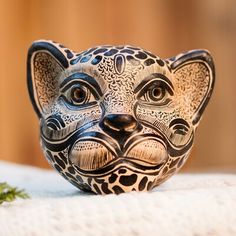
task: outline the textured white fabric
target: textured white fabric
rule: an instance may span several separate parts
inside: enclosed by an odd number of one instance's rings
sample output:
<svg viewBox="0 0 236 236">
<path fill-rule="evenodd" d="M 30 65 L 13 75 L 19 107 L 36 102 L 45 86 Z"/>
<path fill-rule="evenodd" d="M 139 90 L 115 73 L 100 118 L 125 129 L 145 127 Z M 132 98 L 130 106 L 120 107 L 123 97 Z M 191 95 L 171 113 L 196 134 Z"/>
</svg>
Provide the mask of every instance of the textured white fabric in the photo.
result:
<svg viewBox="0 0 236 236">
<path fill-rule="evenodd" d="M 158 188 L 151 192 L 147 193 L 130 193 L 126 194 L 101 196 L 80 192 L 61 177 L 56 172 L 52 171 L 0 162 L 0 182 L 6 181 L 10 184 L 24 189 L 31 195 L 31 199 L 25 200 L 18 200 L 14 202 L 0 205 L 0 236 L 62 236 L 86 235 L 97 236 L 112 235 L 129 236 L 149 235 L 174 236 L 199 236 L 204 235 L 221 236 L 236 235 L 236 175 L 230 174 L 180 174 L 176 175 Z"/>
</svg>

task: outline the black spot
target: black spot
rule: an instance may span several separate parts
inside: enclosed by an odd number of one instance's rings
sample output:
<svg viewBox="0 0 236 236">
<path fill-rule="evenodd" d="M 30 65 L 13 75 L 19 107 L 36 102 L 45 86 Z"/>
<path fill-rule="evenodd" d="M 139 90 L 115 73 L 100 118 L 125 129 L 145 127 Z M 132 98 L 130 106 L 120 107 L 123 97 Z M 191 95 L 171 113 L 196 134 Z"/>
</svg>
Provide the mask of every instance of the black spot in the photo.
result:
<svg viewBox="0 0 236 236">
<path fill-rule="evenodd" d="M 108 49 L 106 48 L 99 48 L 101 49 L 97 49 L 96 52 L 95 50 L 93 54 L 96 55 L 97 54 L 106 52 Z"/>
<path fill-rule="evenodd" d="M 116 185 L 116 187 L 115 185 L 112 189 L 114 190 L 115 194 L 125 193 L 124 192 L 124 190 L 120 187 Z"/>
<path fill-rule="evenodd" d="M 168 167 L 165 167 L 162 172 L 162 174 L 164 174 L 168 171 Z"/>
<path fill-rule="evenodd" d="M 98 194 L 102 194 L 102 193 L 96 184 L 93 184 L 94 189 L 95 189 Z"/>
<path fill-rule="evenodd" d="M 85 56 L 90 53 L 97 49 L 97 47 L 93 47 L 95 48 L 92 48 L 87 51 L 83 54 Z"/>
<path fill-rule="evenodd" d="M 74 56 L 73 55 L 71 51 L 67 49 L 65 51 L 66 55 L 67 53 L 67 58 L 70 59 Z"/>
<path fill-rule="evenodd" d="M 76 178 L 79 182 L 83 183 L 83 180 L 81 176 L 77 175 L 76 174 Z"/>
<path fill-rule="evenodd" d="M 116 49 L 112 49 L 110 50 L 103 55 L 105 56 L 112 56 L 118 52 L 118 50 Z"/>
<path fill-rule="evenodd" d="M 75 177 L 69 173 L 67 172 L 65 172 L 65 175 L 70 178 L 75 179 Z"/>
<path fill-rule="evenodd" d="M 113 173 L 109 178 L 108 181 L 109 179 L 109 183 L 114 183 L 116 180 L 118 176 L 119 175 L 117 175 Z"/>
<path fill-rule="evenodd" d="M 165 64 L 163 60 L 159 59 L 156 60 L 156 61 L 160 66 L 164 66 Z"/>
<path fill-rule="evenodd" d="M 125 186 L 130 186 L 134 184 L 134 182 L 135 184 L 137 180 L 137 176 L 136 174 L 132 174 L 132 175 L 121 176 L 119 180 L 120 183 Z"/>
<path fill-rule="evenodd" d="M 125 61 L 123 55 L 119 54 L 115 56 L 115 65 L 116 71 L 119 75 L 120 74 L 124 71 L 125 64 L 124 66 Z"/>
<path fill-rule="evenodd" d="M 57 157 L 59 156 L 54 155 L 54 158 L 58 165 L 60 165 L 64 170 L 65 168 L 66 167 L 64 162 L 62 160 Z"/>
<path fill-rule="evenodd" d="M 144 51 L 145 53 L 153 58 L 155 58 L 157 57 L 153 54 L 147 51 Z"/>
<path fill-rule="evenodd" d="M 108 183 L 104 183 L 106 182 L 102 183 L 101 188 L 104 193 L 108 194 L 112 193 L 108 188 Z"/>
<path fill-rule="evenodd" d="M 90 53 L 89 55 L 82 57 L 82 60 L 81 58 L 80 63 L 84 63 L 89 61 L 92 55 Z"/>
<path fill-rule="evenodd" d="M 80 56 L 79 56 L 76 58 L 70 61 L 70 64 L 73 65 L 77 63 L 78 63 L 82 56 L 81 54 Z"/>
<path fill-rule="evenodd" d="M 59 44 L 60 49 L 61 48 L 65 48 L 65 46 L 61 44 Z"/>
<path fill-rule="evenodd" d="M 144 65 L 149 66 L 155 63 L 155 61 L 154 60 L 149 58 L 150 59 L 148 59 L 144 61 Z"/>
<path fill-rule="evenodd" d="M 121 169 L 117 172 L 120 174 L 124 174 L 128 171 L 125 169 Z"/>
<path fill-rule="evenodd" d="M 88 180 L 87 180 L 89 185 L 91 186 L 92 179 L 93 178 L 89 177 Z"/>
<path fill-rule="evenodd" d="M 142 52 L 137 52 L 139 53 L 135 55 L 136 58 L 141 59 L 146 59 L 147 58 L 147 54 L 146 54 Z"/>
<path fill-rule="evenodd" d="M 65 157 L 63 153 L 59 152 L 61 153 L 58 153 L 59 157 L 67 164 L 68 164 L 67 158 Z"/>
<path fill-rule="evenodd" d="M 134 54 L 134 51 L 129 49 L 123 49 L 125 50 L 121 50 L 120 53 L 123 53 Z"/>
<path fill-rule="evenodd" d="M 104 182 L 104 179 L 94 178 L 95 182 L 99 183 L 100 184 Z"/>
<path fill-rule="evenodd" d="M 73 167 L 71 165 L 69 168 L 68 166 L 68 170 L 71 174 L 75 174 L 75 171 Z"/>
<path fill-rule="evenodd" d="M 172 161 L 169 166 L 169 168 L 171 168 L 175 166 L 176 166 L 176 165 L 178 162 L 180 158 L 176 158 L 178 159 Z"/>
<path fill-rule="evenodd" d="M 134 47 L 126 47 L 131 49 L 134 50 L 140 50 L 140 48 Z"/>
<path fill-rule="evenodd" d="M 60 166 L 56 164 L 54 164 L 55 169 L 59 172 L 62 172 L 62 170 Z"/>
<path fill-rule="evenodd" d="M 146 177 L 143 177 L 139 184 L 138 189 L 139 187 L 139 191 L 145 190 L 144 189 L 146 186 L 146 184 L 148 180 L 149 179 L 145 176 Z"/>
<path fill-rule="evenodd" d="M 103 57 L 101 55 L 97 55 L 91 62 L 91 64 L 96 65 L 101 61 Z"/>
<path fill-rule="evenodd" d="M 139 61 L 132 56 L 128 55 L 126 58 L 133 66 L 137 66 L 140 65 L 140 61 Z"/>
<path fill-rule="evenodd" d="M 153 182 L 151 181 L 150 181 L 147 186 L 147 189 L 148 191 L 152 189 L 154 182 L 153 180 Z"/>
</svg>

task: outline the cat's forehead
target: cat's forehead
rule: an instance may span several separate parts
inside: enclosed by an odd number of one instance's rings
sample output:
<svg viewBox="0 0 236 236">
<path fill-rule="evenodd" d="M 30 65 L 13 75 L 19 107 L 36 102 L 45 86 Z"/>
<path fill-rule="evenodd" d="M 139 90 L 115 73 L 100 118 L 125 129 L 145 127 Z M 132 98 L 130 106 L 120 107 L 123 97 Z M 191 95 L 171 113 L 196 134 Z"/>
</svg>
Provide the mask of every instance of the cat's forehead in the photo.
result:
<svg viewBox="0 0 236 236">
<path fill-rule="evenodd" d="M 66 56 L 70 66 L 67 71 L 69 76 L 70 75 L 77 72 L 82 72 L 88 74 L 93 77 L 102 84 L 104 83 L 104 80 L 109 83 L 115 83 L 120 84 L 116 81 L 116 77 L 120 82 L 120 79 L 128 81 L 135 84 L 137 81 L 137 83 L 146 77 L 153 73 L 168 74 L 170 73 L 167 62 L 159 57 L 148 51 L 142 48 L 129 45 L 111 46 L 113 45 L 102 45 L 100 46 L 92 47 L 86 50 L 79 53 L 74 52 L 67 48 L 60 48 Z"/>
<path fill-rule="evenodd" d="M 161 58 L 146 50 L 142 48 L 128 45 L 113 46 L 111 45 L 102 45 L 100 46 L 93 47 L 79 53 L 73 53 L 68 49 L 64 50 L 67 56 L 67 58 L 70 62 L 70 65 L 82 64 L 88 63 L 95 66 L 100 64 L 102 62 L 107 59 L 112 59 L 112 62 L 119 64 L 125 63 L 129 63 L 134 66 L 142 65 L 145 66 L 150 66 L 154 64 L 165 67 L 165 62 Z"/>
</svg>

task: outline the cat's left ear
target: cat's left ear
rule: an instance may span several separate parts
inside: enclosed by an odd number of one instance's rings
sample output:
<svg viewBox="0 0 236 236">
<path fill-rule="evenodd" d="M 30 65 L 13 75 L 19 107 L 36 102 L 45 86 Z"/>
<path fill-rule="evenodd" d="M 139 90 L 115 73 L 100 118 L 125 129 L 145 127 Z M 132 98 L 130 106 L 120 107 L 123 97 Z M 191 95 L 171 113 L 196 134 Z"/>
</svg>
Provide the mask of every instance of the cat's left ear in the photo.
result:
<svg viewBox="0 0 236 236">
<path fill-rule="evenodd" d="M 28 89 L 31 101 L 36 112 L 39 118 L 48 112 L 51 105 L 53 104 L 59 93 L 59 80 L 64 74 L 65 69 L 67 69 L 69 65 L 65 52 L 65 48 L 61 45 L 52 41 L 44 40 L 40 40 L 34 42 L 31 46 L 28 52 L 27 65 L 27 75 Z"/>
<path fill-rule="evenodd" d="M 183 110 L 186 115 L 187 113 L 191 120 L 193 125 L 197 125 L 208 103 L 212 93 L 214 85 L 215 78 L 215 74 L 214 63 L 212 58 L 210 54 L 207 50 L 193 50 L 188 52 L 181 54 L 173 58 L 168 59 L 169 65 L 174 76 L 175 81 L 176 85 L 177 95 Z"/>
</svg>

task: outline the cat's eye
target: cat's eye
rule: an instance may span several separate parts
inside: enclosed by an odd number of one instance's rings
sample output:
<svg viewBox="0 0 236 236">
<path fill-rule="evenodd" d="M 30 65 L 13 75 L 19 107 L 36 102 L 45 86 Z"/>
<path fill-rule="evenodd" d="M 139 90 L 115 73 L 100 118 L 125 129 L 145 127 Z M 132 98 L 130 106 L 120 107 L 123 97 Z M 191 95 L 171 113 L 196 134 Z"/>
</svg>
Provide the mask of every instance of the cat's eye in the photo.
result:
<svg viewBox="0 0 236 236">
<path fill-rule="evenodd" d="M 90 91 L 86 88 L 81 86 L 75 86 L 71 89 L 70 94 L 71 101 L 77 104 L 81 104 L 86 103 L 89 99 L 90 95 Z"/>
<path fill-rule="evenodd" d="M 166 95 L 166 91 L 163 87 L 159 86 L 156 86 L 152 88 L 147 91 L 144 96 L 148 99 L 147 100 L 157 101 L 161 101 L 165 96 Z"/>
<path fill-rule="evenodd" d="M 95 101 L 96 103 L 96 100 L 93 94 L 87 86 L 79 84 L 75 84 L 67 89 L 62 95 L 62 97 L 69 105 L 78 106 L 86 106 L 94 104 Z"/>
<path fill-rule="evenodd" d="M 170 96 L 173 95 L 173 92 L 169 85 L 165 82 L 161 80 L 154 80 L 147 84 L 140 92 L 138 96 L 139 101 L 149 104 L 154 105 L 167 105 L 170 101 Z"/>
</svg>

